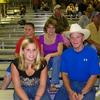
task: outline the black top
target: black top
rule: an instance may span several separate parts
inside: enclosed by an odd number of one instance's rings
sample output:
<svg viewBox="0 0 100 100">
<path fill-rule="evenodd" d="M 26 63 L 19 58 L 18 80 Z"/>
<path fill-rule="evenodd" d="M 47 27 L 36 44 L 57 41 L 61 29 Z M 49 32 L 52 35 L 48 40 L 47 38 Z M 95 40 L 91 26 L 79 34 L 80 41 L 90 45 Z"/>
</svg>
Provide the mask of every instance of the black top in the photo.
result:
<svg viewBox="0 0 100 100">
<path fill-rule="evenodd" d="M 41 61 L 41 65 L 39 66 L 41 66 L 39 70 L 37 70 L 32 74 L 34 75 L 28 76 L 25 71 L 21 70 L 18 68 L 19 60 L 20 59 L 16 59 L 11 62 L 15 65 L 15 66 L 17 69 L 19 73 L 20 78 L 22 85 L 33 85 L 35 82 L 38 83 L 40 76 L 42 70 L 46 67 L 47 63 L 45 60 Z"/>
</svg>

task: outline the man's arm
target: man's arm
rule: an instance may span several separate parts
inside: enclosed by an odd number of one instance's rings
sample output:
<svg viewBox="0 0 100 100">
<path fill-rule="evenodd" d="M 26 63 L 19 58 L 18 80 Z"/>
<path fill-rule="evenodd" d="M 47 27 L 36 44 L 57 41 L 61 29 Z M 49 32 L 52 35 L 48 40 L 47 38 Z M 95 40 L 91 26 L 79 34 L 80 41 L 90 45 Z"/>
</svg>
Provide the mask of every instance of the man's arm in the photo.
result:
<svg viewBox="0 0 100 100">
<path fill-rule="evenodd" d="M 68 93 L 70 100 L 77 100 L 78 96 L 76 92 L 73 91 L 70 85 L 70 81 L 68 77 L 68 74 L 63 72 L 62 71 L 62 76 L 64 85 Z"/>
<path fill-rule="evenodd" d="M 88 80 L 85 86 L 82 90 L 83 91 L 81 91 L 83 95 L 87 93 L 88 93 L 95 83 L 97 79 L 97 75 L 92 75 Z"/>
</svg>

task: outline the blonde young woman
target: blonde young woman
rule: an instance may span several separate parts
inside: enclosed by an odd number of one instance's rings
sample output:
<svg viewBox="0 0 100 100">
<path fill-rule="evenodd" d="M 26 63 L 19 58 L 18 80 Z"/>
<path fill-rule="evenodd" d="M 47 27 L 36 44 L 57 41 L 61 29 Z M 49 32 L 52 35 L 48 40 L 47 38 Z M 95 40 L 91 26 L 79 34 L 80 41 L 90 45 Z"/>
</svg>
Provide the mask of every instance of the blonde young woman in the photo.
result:
<svg viewBox="0 0 100 100">
<path fill-rule="evenodd" d="M 11 68 L 11 73 L 12 79 L 14 86 L 15 91 L 14 94 L 14 100 L 51 100 L 49 95 L 47 91 L 46 90 L 47 71 L 47 64 L 45 60 L 41 59 L 40 55 L 39 46 L 35 39 L 27 38 L 25 39 L 24 39 L 21 45 L 20 49 L 19 58 L 16 58 L 16 59 L 12 61 Z"/>
</svg>

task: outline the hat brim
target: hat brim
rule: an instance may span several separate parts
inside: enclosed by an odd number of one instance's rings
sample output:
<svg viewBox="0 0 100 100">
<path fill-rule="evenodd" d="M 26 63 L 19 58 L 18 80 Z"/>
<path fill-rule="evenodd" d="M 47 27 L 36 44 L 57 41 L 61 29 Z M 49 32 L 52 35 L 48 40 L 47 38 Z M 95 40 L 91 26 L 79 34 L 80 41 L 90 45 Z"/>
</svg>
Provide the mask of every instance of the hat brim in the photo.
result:
<svg viewBox="0 0 100 100">
<path fill-rule="evenodd" d="M 86 29 L 80 29 L 82 30 L 74 31 L 67 31 L 66 34 L 67 37 L 70 38 L 70 34 L 73 33 L 82 33 L 84 36 L 84 40 L 88 39 L 90 35 L 90 31 Z"/>
</svg>

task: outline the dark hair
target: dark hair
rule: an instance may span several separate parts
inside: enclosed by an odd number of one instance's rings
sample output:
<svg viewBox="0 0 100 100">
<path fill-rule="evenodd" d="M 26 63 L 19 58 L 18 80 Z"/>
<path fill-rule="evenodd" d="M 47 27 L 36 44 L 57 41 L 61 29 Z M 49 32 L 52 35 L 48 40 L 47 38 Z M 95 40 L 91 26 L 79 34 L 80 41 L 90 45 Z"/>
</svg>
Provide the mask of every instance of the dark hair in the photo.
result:
<svg viewBox="0 0 100 100">
<path fill-rule="evenodd" d="M 57 25 L 57 21 L 51 18 L 47 20 L 44 26 L 44 30 L 46 33 L 48 25 L 50 24 L 54 26 L 55 28 Z"/>
<path fill-rule="evenodd" d="M 25 25 L 29 25 L 30 26 L 34 29 L 35 28 L 34 23 L 28 22 L 26 22 Z"/>
</svg>

